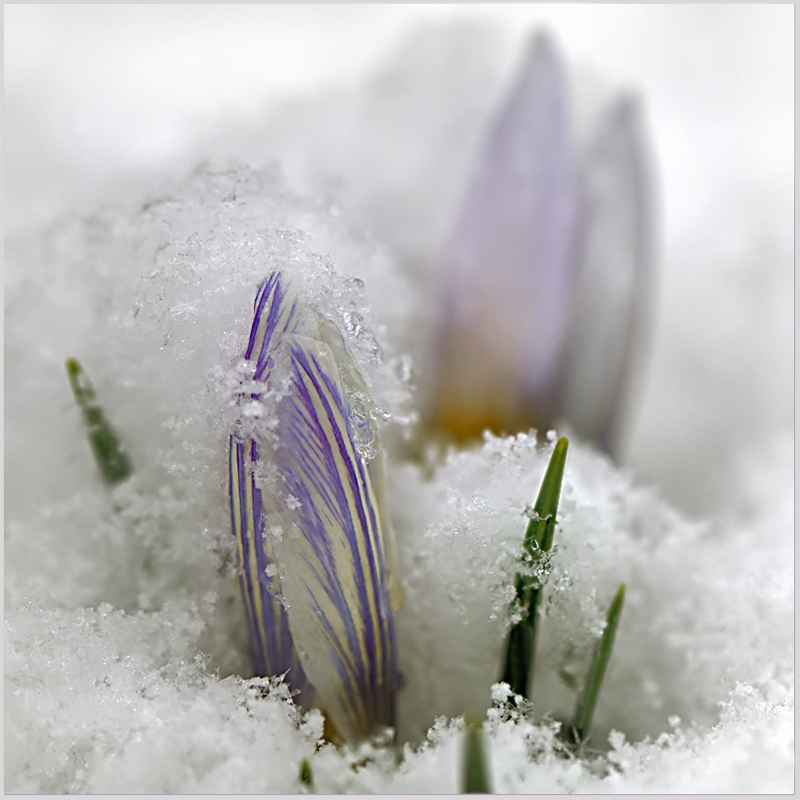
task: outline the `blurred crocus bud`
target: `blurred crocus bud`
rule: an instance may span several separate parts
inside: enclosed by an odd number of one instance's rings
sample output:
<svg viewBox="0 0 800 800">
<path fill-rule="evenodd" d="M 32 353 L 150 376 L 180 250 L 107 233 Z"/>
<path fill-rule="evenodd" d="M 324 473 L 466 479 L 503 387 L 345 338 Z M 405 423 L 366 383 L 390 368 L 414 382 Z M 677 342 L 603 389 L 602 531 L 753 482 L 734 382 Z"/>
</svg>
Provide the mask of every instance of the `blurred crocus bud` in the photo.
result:
<svg viewBox="0 0 800 800">
<path fill-rule="evenodd" d="M 623 433 L 627 396 L 633 371 L 641 358 L 651 307 L 651 190 L 637 104 L 631 97 L 619 97 L 603 111 L 582 160 L 581 220 L 579 268 L 571 304 L 557 412 L 578 433 L 614 455 Z"/>
<path fill-rule="evenodd" d="M 284 675 L 301 705 L 319 707 L 325 714 L 330 736 L 353 742 L 394 725 L 395 643 L 388 562 L 393 554 L 373 483 L 380 480 L 380 462 L 367 463 L 356 446 L 355 421 L 349 401 L 355 381 L 361 398 L 366 388 L 339 332 L 298 294 L 285 274 L 275 271 L 260 286 L 255 303 L 255 314 L 243 366 L 246 374 L 239 391 L 239 418 L 230 442 L 230 494 L 232 525 L 237 544 L 240 578 L 257 673 L 264 675 Z"/>
<path fill-rule="evenodd" d="M 563 420 L 577 433 L 612 452 L 619 429 L 620 413 L 641 322 L 649 274 L 647 231 L 649 212 L 644 160 L 635 104 L 619 99 L 601 113 L 584 146 L 579 147 L 572 129 L 567 81 L 552 42 L 540 35 L 530 44 L 516 82 L 489 131 L 445 256 L 433 359 L 429 416 L 433 427 L 461 440 L 477 436 L 486 428 L 502 434 L 535 428 L 545 430 Z"/>
</svg>

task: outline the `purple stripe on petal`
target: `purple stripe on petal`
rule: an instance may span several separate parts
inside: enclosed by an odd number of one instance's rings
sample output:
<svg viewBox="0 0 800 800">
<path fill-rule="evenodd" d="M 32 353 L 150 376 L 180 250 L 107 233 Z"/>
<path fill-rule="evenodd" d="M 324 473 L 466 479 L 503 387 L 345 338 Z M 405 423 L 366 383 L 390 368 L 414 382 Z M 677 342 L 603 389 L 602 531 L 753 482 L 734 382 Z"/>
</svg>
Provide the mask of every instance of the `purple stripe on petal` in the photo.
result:
<svg viewBox="0 0 800 800">
<path fill-rule="evenodd" d="M 243 564 L 247 564 L 247 555 L 237 553 L 238 572 L 251 641 L 255 668 L 257 674 L 264 674 L 266 665 L 263 654 L 264 647 L 254 613 L 255 606 Z M 232 529 L 236 536 L 242 521 L 242 513 L 236 510 L 236 506 L 234 502 L 234 492 L 238 498 L 240 505 L 244 500 L 243 488 L 238 478 L 239 471 L 243 472 L 242 446 L 235 441 L 234 437 L 230 437 L 230 446 L 231 467 L 229 471 L 229 495 L 231 499 L 231 517 Z M 247 547 L 246 541 L 238 542 L 239 547 Z"/>
<path fill-rule="evenodd" d="M 272 292 L 277 284 L 279 277 L 279 273 L 273 273 L 268 280 L 262 283 L 258 291 L 255 303 L 255 308 L 254 321 L 251 327 L 251 331 L 247 349 L 245 353 L 245 358 L 251 359 L 255 345 L 257 332 L 259 327 L 259 323 Z"/>
<path fill-rule="evenodd" d="M 267 381 L 269 371 L 272 367 L 272 358 L 282 336 L 288 332 L 294 330 L 296 313 L 296 304 L 287 302 L 286 289 L 281 280 L 281 272 L 274 272 L 261 284 L 256 298 L 254 319 L 245 356 L 246 359 L 255 361 L 254 381 Z"/>
</svg>

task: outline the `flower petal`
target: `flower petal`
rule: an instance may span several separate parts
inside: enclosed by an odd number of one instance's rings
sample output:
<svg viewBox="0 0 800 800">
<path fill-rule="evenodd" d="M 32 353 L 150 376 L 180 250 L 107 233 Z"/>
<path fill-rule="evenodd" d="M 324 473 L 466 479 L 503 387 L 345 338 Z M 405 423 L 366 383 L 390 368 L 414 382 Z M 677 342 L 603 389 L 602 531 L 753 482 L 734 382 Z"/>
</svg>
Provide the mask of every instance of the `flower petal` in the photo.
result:
<svg viewBox="0 0 800 800">
<path fill-rule="evenodd" d="M 394 721 L 395 660 L 393 619 L 389 596 L 392 577 L 387 568 L 387 546 L 392 547 L 384 533 L 372 480 L 380 474 L 380 464 L 368 464 L 356 446 L 355 425 L 359 425 L 359 441 L 376 442 L 364 428 L 370 421 L 352 413 L 348 390 L 354 384 L 361 396 L 367 388 L 335 327 L 302 301 L 285 275 L 275 271 L 260 288 L 246 358 L 253 370 L 253 381 L 242 394 L 266 407 L 266 421 L 246 424 L 231 439 L 231 506 L 239 552 L 240 574 L 256 660 L 267 671 L 289 669 L 288 681 L 311 697 L 311 688 L 291 683 L 292 674 L 313 686 L 313 703 L 324 710 L 333 729 L 348 742 L 367 736 Z"/>
<path fill-rule="evenodd" d="M 309 706 L 313 692 L 298 659 L 289 628 L 287 615 L 282 603 L 282 593 L 271 540 L 265 536 L 262 493 L 256 484 L 255 472 L 259 457 L 257 445 L 252 439 L 241 440 L 231 435 L 229 453 L 229 486 L 232 527 L 237 545 L 237 561 L 241 592 L 244 602 L 256 675 L 262 676 L 286 675 L 285 680 L 295 693 L 295 701 L 302 706 Z"/>
<path fill-rule="evenodd" d="M 559 406 L 561 414 L 578 433 L 613 452 L 618 441 L 623 396 L 628 387 L 630 373 L 641 345 L 642 328 L 647 316 L 651 274 L 650 243 L 650 186 L 637 105 L 630 99 L 622 96 L 606 110 L 588 147 L 583 167 L 583 232 L 580 268 L 570 322 L 564 375 Z"/>
<path fill-rule="evenodd" d="M 389 599 L 384 538 L 368 467 L 356 449 L 344 391 L 331 350 L 324 342 L 298 336 L 291 347 L 293 388 L 280 402 L 281 444 L 275 452 L 285 488 L 294 502 L 285 503 L 281 515 L 285 533 L 275 547 L 284 574 L 284 588 L 292 630 L 305 667 L 317 695 L 316 703 L 325 710 L 338 732 L 348 741 L 366 736 L 382 726 L 393 726 L 395 677 L 393 620 Z"/>
<path fill-rule="evenodd" d="M 533 42 L 516 84 L 492 127 L 460 215 L 445 266 L 441 326 L 438 332 L 436 407 L 434 414 L 438 423 L 456 435 L 467 437 L 480 433 L 487 426 L 507 431 L 548 423 L 551 416 L 574 276 L 574 252 L 577 205 L 577 177 L 568 124 L 567 95 L 561 65 L 549 40 L 541 36 Z"/>
<path fill-rule="evenodd" d="M 265 534 L 264 506 L 262 493 L 256 482 L 260 456 L 259 444 L 243 431 L 238 431 L 229 438 L 229 493 L 232 528 L 237 547 L 237 566 L 248 625 L 255 671 L 258 676 L 286 675 L 285 680 L 295 693 L 295 700 L 299 705 L 308 706 L 313 693 L 297 656 L 284 607 L 272 542 Z M 255 314 L 245 358 L 253 364 L 255 379 L 265 382 L 272 368 L 274 352 L 281 337 L 296 326 L 296 302 L 287 295 L 278 273 L 274 273 L 260 286 L 255 302 Z M 245 395 L 251 400 L 259 396 L 250 392 Z"/>
</svg>

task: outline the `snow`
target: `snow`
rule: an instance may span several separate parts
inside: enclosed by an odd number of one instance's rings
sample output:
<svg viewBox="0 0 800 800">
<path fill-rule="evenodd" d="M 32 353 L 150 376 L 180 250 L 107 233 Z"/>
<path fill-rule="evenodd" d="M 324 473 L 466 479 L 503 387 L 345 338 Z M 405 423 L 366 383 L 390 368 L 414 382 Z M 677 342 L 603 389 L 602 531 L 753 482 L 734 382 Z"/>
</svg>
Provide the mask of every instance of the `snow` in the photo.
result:
<svg viewBox="0 0 800 800">
<path fill-rule="evenodd" d="M 299 791 L 300 762 L 308 758 L 318 793 L 457 793 L 465 713 L 489 714 L 483 730 L 496 793 L 792 792 L 793 788 L 793 493 L 791 141 L 791 11 L 776 6 L 575 9 L 339 7 L 311 14 L 308 7 L 232 6 L 228 17 L 212 6 L 192 25 L 180 7 L 6 7 L 6 346 L 5 790 L 17 793 L 290 793 Z M 620 466 L 571 435 L 531 703 L 516 704 L 497 682 L 517 551 L 554 440 L 552 433 L 492 437 L 456 450 L 412 440 L 433 318 L 437 265 L 487 117 L 495 108 L 533 23 L 546 24 L 574 72 L 579 112 L 621 83 L 639 92 L 649 124 L 663 213 L 653 337 Z M 290 269 L 343 333 L 375 397 L 388 468 L 387 496 L 406 599 L 396 618 L 399 666 L 397 751 L 369 742 L 352 751 L 323 743 L 320 713 L 298 714 L 279 681 L 252 677 L 227 507 L 228 382 L 248 332 L 256 283 L 274 266 Z M 592 751 L 583 759 L 564 756 L 553 727 L 572 713 L 575 695 L 557 676 L 562 666 L 583 674 L 612 593 L 625 581 L 627 602 L 595 717 Z M 98 480 L 63 366 L 71 355 L 83 363 L 134 464 L 134 478 L 110 491 Z M 211 53 L 207 72 L 191 77 L 191 66 Z"/>
</svg>

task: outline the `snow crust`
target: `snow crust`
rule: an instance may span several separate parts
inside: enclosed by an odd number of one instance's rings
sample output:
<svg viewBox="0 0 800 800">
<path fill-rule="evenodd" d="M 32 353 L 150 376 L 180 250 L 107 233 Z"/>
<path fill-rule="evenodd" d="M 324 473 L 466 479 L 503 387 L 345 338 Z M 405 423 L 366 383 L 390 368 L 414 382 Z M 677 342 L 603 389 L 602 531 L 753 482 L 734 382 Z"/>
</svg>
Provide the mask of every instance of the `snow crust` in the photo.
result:
<svg viewBox="0 0 800 800">
<path fill-rule="evenodd" d="M 775 243 L 757 299 L 737 288 L 723 295 L 738 326 L 697 344 L 697 363 L 685 358 L 692 331 L 678 315 L 664 314 L 657 387 L 677 381 L 678 406 L 643 418 L 648 428 L 633 453 L 646 468 L 667 453 L 656 483 L 634 465 L 620 467 L 572 436 L 544 606 L 532 703 L 517 703 L 497 682 L 519 544 L 553 444 L 553 435 L 488 436 L 470 448 L 444 450 L 413 441 L 415 390 L 424 375 L 425 338 L 433 315 L 434 264 L 469 156 L 508 65 L 494 61 L 502 36 L 460 28 L 417 38 L 390 59 L 384 71 L 350 94 L 298 101 L 280 128 L 269 116 L 260 159 L 254 149 L 261 127 L 238 139 L 223 130 L 207 149 L 234 152 L 255 166 L 223 160 L 204 163 L 188 174 L 158 178 L 114 205 L 99 197 L 94 215 L 65 215 L 41 231 L 7 243 L 6 287 L 5 791 L 19 793 L 284 793 L 300 791 L 300 761 L 309 758 L 319 793 L 457 793 L 464 713 L 488 714 L 484 734 L 496 793 L 792 792 L 793 783 L 793 436 L 786 406 L 786 253 Z M 401 674 L 396 751 L 372 743 L 341 751 L 323 741 L 320 713 L 298 714 L 279 680 L 253 678 L 228 519 L 226 461 L 232 368 L 245 347 L 257 282 L 276 265 L 292 271 L 345 337 L 374 393 L 388 465 L 388 497 L 406 600 L 396 617 Z M 564 753 L 555 729 L 572 714 L 576 696 L 557 674 L 564 669 L 582 677 L 611 596 L 620 582 L 627 583 L 626 605 L 595 718 L 592 750 L 581 760 Z M 134 478 L 109 492 L 98 480 L 63 369 L 67 356 L 80 358 L 134 462 Z M 756 229 L 750 241 L 728 253 L 728 272 L 746 276 L 758 269 Z M 720 423 L 692 390 L 707 385 L 711 399 L 738 392 L 739 403 L 722 407 Z M 717 473 L 692 494 L 684 468 L 694 477 Z M 319 135 L 337 108 L 342 128 Z M 354 118 L 365 136 L 358 143 L 346 131 Z M 401 148 L 395 129 L 402 118 L 410 132 Z M 755 425 L 731 427 L 739 409 Z M 695 285 L 724 286 L 707 273 Z M 456 68 L 466 50 L 468 72 Z"/>
</svg>

